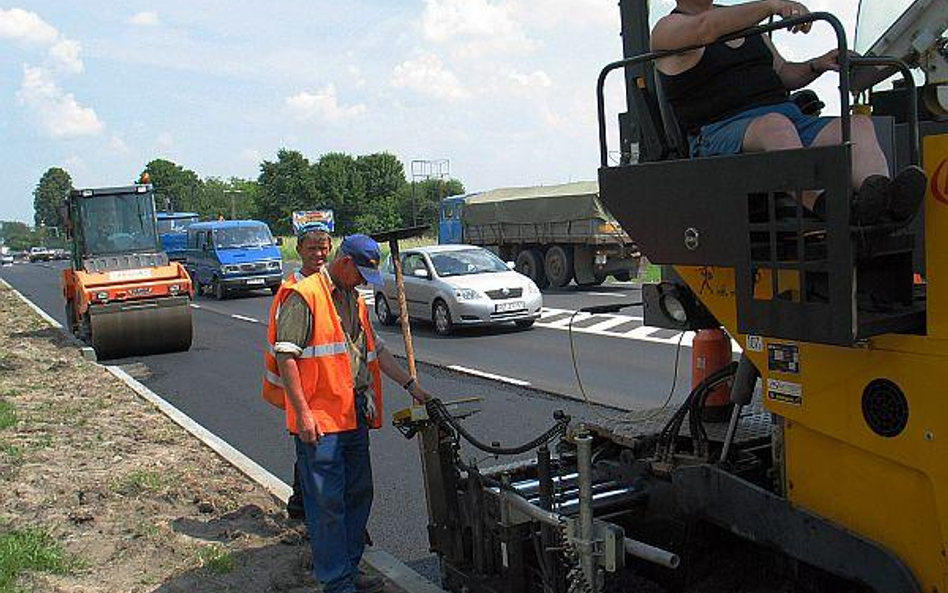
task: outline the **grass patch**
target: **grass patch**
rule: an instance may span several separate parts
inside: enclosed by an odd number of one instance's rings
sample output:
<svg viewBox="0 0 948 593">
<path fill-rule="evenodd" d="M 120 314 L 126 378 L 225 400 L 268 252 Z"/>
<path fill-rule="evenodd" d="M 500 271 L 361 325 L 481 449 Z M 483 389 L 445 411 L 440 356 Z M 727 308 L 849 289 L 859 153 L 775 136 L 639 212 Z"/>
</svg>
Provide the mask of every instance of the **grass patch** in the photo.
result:
<svg viewBox="0 0 948 593">
<path fill-rule="evenodd" d="M 198 557 L 202 566 L 217 574 L 226 574 L 232 572 L 236 565 L 233 555 L 221 545 L 209 545 L 198 550 Z"/>
<path fill-rule="evenodd" d="M 0 430 L 9 428 L 15 425 L 18 419 L 14 406 L 5 400 L 0 399 Z"/>
<path fill-rule="evenodd" d="M 155 493 L 165 488 L 168 482 L 167 478 L 162 476 L 159 472 L 144 470 L 135 470 L 120 479 L 117 483 L 113 485 L 113 490 L 120 494 L 127 496 L 134 496 L 145 493 Z"/>
<path fill-rule="evenodd" d="M 19 447 L 10 444 L 0 443 L 0 454 L 10 463 L 17 463 L 21 461 L 23 456 L 23 450 Z"/>
<path fill-rule="evenodd" d="M 45 532 L 37 529 L 5 530 L 0 525 L 0 593 L 17 593 L 16 582 L 20 575 L 28 571 L 33 571 L 57 574 L 65 574 L 78 567 L 78 561 L 68 559 L 58 544 Z"/>
</svg>

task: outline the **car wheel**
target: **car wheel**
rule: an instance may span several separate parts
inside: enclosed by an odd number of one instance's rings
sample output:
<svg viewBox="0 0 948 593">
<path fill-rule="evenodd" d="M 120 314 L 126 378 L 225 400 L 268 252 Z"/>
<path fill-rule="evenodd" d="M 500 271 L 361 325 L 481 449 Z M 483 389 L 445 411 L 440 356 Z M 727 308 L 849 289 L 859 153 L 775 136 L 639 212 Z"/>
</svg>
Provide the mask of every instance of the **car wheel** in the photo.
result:
<svg viewBox="0 0 948 593">
<path fill-rule="evenodd" d="M 219 278 L 215 277 L 212 282 L 212 289 L 213 295 L 216 300 L 222 300 L 226 299 L 227 295 L 227 290 Z"/>
<path fill-rule="evenodd" d="M 387 326 L 392 326 L 395 322 L 396 318 L 392 313 L 388 302 L 385 296 L 380 292 L 376 294 L 375 301 L 375 311 L 377 318 L 382 325 Z"/>
<path fill-rule="evenodd" d="M 280 287 L 280 285 L 274 285 L 270 287 L 270 290 L 271 294 L 275 296 L 279 291 Z"/>
<path fill-rule="evenodd" d="M 451 334 L 453 330 L 453 323 L 450 311 L 445 302 L 441 300 L 436 300 L 433 307 L 432 320 L 435 331 L 438 335 L 446 336 Z"/>
<path fill-rule="evenodd" d="M 523 249 L 517 256 L 515 263 L 515 267 L 516 271 L 530 278 L 539 288 L 543 288 L 547 286 L 547 278 L 544 269 L 544 259 L 541 252 L 536 249 Z"/>
<path fill-rule="evenodd" d="M 533 319 L 524 319 L 522 320 L 516 320 L 515 325 L 520 328 L 524 328 L 524 329 L 532 327 L 536 321 Z"/>
<path fill-rule="evenodd" d="M 573 278 L 573 257 L 572 246 L 567 246 L 553 245 L 548 250 L 544 259 L 544 270 L 547 278 L 553 287 L 561 288 L 567 286 Z"/>
</svg>

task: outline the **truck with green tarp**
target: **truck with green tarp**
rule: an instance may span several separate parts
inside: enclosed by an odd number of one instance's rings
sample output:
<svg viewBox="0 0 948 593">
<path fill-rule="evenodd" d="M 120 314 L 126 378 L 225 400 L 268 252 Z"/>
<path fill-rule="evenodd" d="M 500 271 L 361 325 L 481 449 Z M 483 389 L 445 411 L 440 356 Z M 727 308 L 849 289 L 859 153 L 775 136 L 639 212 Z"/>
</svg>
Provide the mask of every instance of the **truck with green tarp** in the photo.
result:
<svg viewBox="0 0 948 593">
<path fill-rule="evenodd" d="M 640 253 L 635 244 L 603 207 L 598 198 L 598 184 L 594 182 L 575 182 L 561 185 L 504 188 L 449 197 L 442 201 L 439 229 L 439 243 L 466 243 L 489 248 L 507 261 L 513 261 L 517 270 L 533 279 L 540 286 L 564 287 L 574 280 L 580 286 L 600 285 L 610 274 L 620 281 L 632 280 L 638 270 Z"/>
</svg>

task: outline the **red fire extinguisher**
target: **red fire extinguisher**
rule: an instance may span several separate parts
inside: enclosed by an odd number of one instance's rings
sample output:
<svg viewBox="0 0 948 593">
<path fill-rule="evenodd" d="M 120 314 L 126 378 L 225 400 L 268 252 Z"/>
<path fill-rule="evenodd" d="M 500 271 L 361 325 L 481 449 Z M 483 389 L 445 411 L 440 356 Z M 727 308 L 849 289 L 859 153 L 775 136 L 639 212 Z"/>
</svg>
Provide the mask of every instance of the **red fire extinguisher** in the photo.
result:
<svg viewBox="0 0 948 593">
<path fill-rule="evenodd" d="M 692 352 L 692 390 L 708 376 L 730 364 L 733 358 L 730 338 L 723 329 L 700 329 L 694 338 Z M 729 419 L 732 406 L 729 383 L 724 383 L 714 388 L 707 396 L 702 416 L 704 420 L 711 422 L 723 422 Z"/>
</svg>

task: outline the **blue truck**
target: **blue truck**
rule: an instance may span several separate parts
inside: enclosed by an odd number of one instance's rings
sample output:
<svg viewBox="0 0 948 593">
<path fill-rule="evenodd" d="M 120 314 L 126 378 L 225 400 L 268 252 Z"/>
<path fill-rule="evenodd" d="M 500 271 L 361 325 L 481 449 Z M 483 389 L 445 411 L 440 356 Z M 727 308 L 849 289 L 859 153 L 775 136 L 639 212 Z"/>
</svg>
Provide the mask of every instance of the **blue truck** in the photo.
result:
<svg viewBox="0 0 948 593">
<path fill-rule="evenodd" d="M 185 264 L 198 294 L 208 288 L 214 297 L 221 300 L 234 293 L 267 288 L 275 295 L 283 279 L 282 259 L 278 241 L 274 240 L 267 225 L 263 222 L 254 220 L 230 220 L 226 221 L 200 222 L 188 226 Z"/>
<path fill-rule="evenodd" d="M 563 287 L 572 282 L 584 287 L 600 285 L 610 275 L 619 281 L 629 281 L 638 274 L 640 254 L 636 245 L 599 202 L 597 182 L 575 182 L 561 185 L 503 188 L 445 198 L 441 203 L 439 227 L 439 242 L 443 244 L 465 243 L 488 248 L 506 261 L 514 261 L 517 271 L 529 277 L 540 287 Z"/>
<path fill-rule="evenodd" d="M 199 221 L 199 214 L 190 212 L 158 212 L 156 215 L 158 231 L 162 247 L 171 261 L 184 261 L 186 257 L 187 229 L 190 225 Z"/>
</svg>

